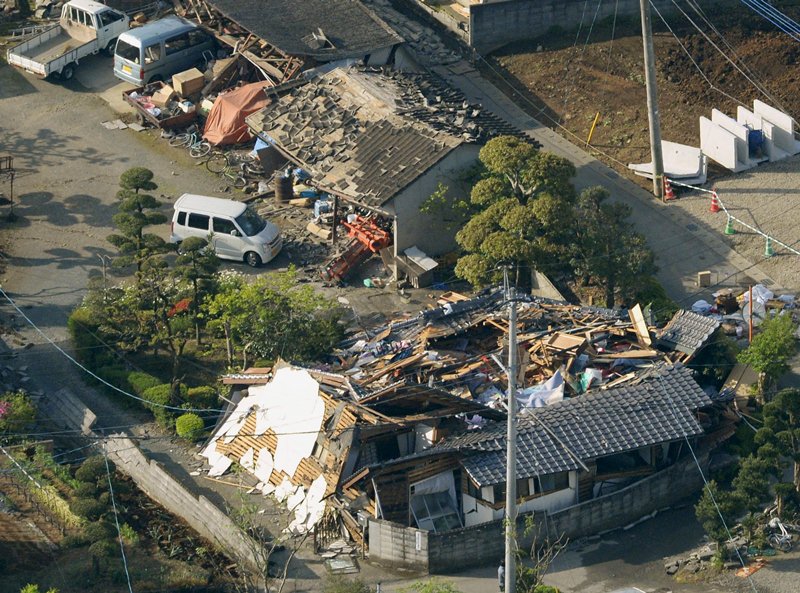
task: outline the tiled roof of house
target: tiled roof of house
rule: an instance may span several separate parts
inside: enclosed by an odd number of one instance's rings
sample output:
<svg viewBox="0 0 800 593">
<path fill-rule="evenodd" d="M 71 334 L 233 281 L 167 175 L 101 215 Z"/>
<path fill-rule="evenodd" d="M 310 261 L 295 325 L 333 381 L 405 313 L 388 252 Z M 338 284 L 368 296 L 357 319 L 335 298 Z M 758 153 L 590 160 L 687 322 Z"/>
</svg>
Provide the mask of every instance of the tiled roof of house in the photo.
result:
<svg viewBox="0 0 800 593">
<path fill-rule="evenodd" d="M 698 351 L 720 325 L 720 321 L 712 317 L 702 315 L 686 310 L 678 310 L 659 336 L 659 345 L 691 355 Z"/>
<path fill-rule="evenodd" d="M 541 408 L 528 409 L 520 415 L 518 425 L 517 472 L 519 479 L 577 469 L 580 465 L 577 459 L 585 462 L 600 457 L 701 434 L 702 430 L 693 411 L 712 402 L 694 380 L 689 369 L 681 366 L 665 367 L 659 374 L 640 384 L 587 394 Z M 462 463 L 473 480 L 482 486 L 505 482 L 506 430 L 504 423 L 495 423 L 484 429 L 468 432 L 445 440 L 430 450 L 458 450 L 466 454 Z"/>
<path fill-rule="evenodd" d="M 376 15 L 357 0 L 208 0 L 210 4 L 234 22 L 288 54 L 310 56 L 322 61 L 336 60 L 351 57 L 360 57 L 380 49 L 402 43 L 403 39 Z"/>
<path fill-rule="evenodd" d="M 519 133 L 508 124 L 477 106 L 469 104 L 462 95 L 431 75 L 352 67 L 348 69 L 338 68 L 304 82 L 292 82 L 269 90 L 273 101 L 263 109 L 247 118 L 248 125 L 263 138 L 271 140 L 294 161 L 311 172 L 317 185 L 368 206 L 380 207 L 445 157 L 449 152 L 465 142 L 483 142 L 498 134 Z"/>
</svg>

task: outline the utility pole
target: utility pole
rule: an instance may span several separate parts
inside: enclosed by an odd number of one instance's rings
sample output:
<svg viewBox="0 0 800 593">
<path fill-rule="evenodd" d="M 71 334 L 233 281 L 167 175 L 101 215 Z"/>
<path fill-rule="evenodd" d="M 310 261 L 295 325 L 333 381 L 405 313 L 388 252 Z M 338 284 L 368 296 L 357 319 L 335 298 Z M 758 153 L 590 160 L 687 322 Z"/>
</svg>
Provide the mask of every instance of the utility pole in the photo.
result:
<svg viewBox="0 0 800 593">
<path fill-rule="evenodd" d="M 516 520 L 517 516 L 516 501 L 516 482 L 517 476 L 516 457 L 516 379 L 518 371 L 516 290 L 508 287 L 507 298 L 510 304 L 509 321 L 509 356 L 507 374 L 508 382 L 507 459 L 505 517 L 506 521 L 505 556 L 505 592 L 510 593 L 515 593 L 516 577 Z M 508 284 L 506 275 L 506 286 Z"/>
<path fill-rule="evenodd" d="M 655 197 L 663 199 L 664 189 L 663 179 L 664 173 L 660 126 L 660 118 L 658 104 L 658 98 L 655 68 L 655 61 L 649 0 L 640 0 L 642 32 L 644 51 L 645 81 L 646 85 L 650 144 L 653 167 L 653 192 Z"/>
</svg>

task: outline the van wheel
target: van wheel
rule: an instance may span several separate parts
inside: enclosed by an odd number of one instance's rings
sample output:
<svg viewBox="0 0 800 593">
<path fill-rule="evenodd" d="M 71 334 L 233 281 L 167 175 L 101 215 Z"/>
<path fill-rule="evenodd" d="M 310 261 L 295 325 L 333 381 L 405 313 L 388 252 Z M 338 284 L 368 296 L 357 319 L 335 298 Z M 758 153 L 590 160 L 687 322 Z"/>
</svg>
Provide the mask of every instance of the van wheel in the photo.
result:
<svg viewBox="0 0 800 593">
<path fill-rule="evenodd" d="M 115 53 L 115 49 L 117 40 L 113 39 L 108 43 L 104 50 L 105 54 L 109 56 L 113 57 Z"/>
<path fill-rule="evenodd" d="M 74 67 L 71 63 L 62 68 L 60 75 L 61 80 L 67 81 L 73 78 L 74 74 Z"/>
<path fill-rule="evenodd" d="M 253 252 L 246 252 L 244 259 L 245 263 L 250 266 L 254 268 L 261 266 L 262 261 L 260 257 L 257 253 Z"/>
</svg>

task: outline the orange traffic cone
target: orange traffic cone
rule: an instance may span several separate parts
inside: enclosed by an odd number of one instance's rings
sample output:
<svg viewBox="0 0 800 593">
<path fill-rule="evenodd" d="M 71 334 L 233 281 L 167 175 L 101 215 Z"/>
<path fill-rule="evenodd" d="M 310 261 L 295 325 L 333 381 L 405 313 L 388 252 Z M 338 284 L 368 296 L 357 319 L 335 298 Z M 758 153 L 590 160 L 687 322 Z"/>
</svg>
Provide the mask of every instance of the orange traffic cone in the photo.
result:
<svg viewBox="0 0 800 593">
<path fill-rule="evenodd" d="M 670 183 L 667 177 L 663 177 L 664 187 L 664 201 L 668 201 L 676 199 L 674 192 Z"/>
<path fill-rule="evenodd" d="M 715 188 L 711 193 L 711 199 L 710 212 L 715 213 L 719 212 L 720 208 L 718 196 Z"/>
</svg>

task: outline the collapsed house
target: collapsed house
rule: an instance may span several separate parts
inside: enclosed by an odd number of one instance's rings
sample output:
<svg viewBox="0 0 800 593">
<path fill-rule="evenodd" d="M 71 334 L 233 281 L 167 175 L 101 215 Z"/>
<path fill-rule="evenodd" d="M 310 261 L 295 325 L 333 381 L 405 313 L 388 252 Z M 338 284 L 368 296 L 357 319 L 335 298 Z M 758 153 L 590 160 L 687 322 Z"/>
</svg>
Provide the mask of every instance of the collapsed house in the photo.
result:
<svg viewBox="0 0 800 593">
<path fill-rule="evenodd" d="M 339 67 L 329 71 L 308 72 L 307 76 L 268 90 L 271 102 L 260 111 L 249 116 L 247 122 L 253 133 L 287 159 L 310 174 L 314 186 L 320 190 L 389 220 L 395 259 L 414 245 L 427 254 L 438 255 L 453 249 L 455 229 L 448 232 L 438 217 L 420 216 L 420 205 L 437 190 L 439 183 L 453 187 L 465 170 L 476 162 L 480 147 L 493 136 L 504 134 L 520 134 L 514 128 L 477 105 L 469 103 L 460 92 L 448 87 L 433 75 L 358 67 Z"/>
<path fill-rule="evenodd" d="M 443 295 L 442 306 L 353 336 L 331 355 L 328 365 L 314 370 L 286 365 L 227 376 L 224 381 L 234 387 L 234 405 L 203 451 L 217 476 L 235 461 L 258 477 L 260 490 L 286 502 L 294 514 L 290 530 L 316 529 L 323 516 L 334 517 L 358 544 L 364 544 L 364 524 L 377 521 L 431 533 L 447 533 L 500 520 L 505 507 L 505 434 L 507 375 L 500 358 L 507 355 L 507 310 L 501 292 L 490 292 L 469 300 L 453 293 Z M 604 497 L 669 468 L 690 456 L 690 448 L 727 438 L 733 430 L 717 394 L 705 393 L 684 364 L 710 340 L 718 326 L 696 313 L 680 311 L 662 332 L 646 324 L 637 306 L 625 319 L 621 312 L 531 298 L 519 306 L 518 447 L 517 477 L 518 511 L 552 513 Z"/>
</svg>

